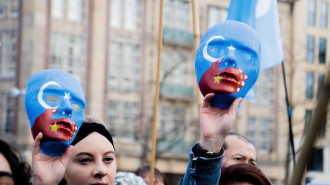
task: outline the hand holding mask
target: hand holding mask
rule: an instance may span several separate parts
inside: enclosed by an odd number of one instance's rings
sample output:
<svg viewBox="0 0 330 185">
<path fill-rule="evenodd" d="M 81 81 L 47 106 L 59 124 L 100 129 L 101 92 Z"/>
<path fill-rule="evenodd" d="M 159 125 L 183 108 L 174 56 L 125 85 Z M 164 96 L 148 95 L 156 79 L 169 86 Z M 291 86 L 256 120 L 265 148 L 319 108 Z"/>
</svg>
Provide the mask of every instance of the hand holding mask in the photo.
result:
<svg viewBox="0 0 330 185">
<path fill-rule="evenodd" d="M 30 123 L 33 138 L 35 139 L 39 132 L 43 132 L 43 138 L 40 147 L 41 151 L 46 154 L 52 156 L 60 156 L 73 140 L 83 121 L 83 117 L 85 108 L 85 103 L 83 90 L 79 81 L 69 73 L 55 69 L 50 69 L 42 71 L 36 73 L 31 76 L 28 82 L 25 98 L 25 107 Z"/>
<path fill-rule="evenodd" d="M 240 97 L 244 98 L 248 92 L 253 86 L 258 78 L 260 66 L 260 41 L 255 31 L 249 26 L 243 23 L 235 21 L 225 21 L 215 25 L 206 32 L 203 36 L 199 47 L 197 51 L 195 66 L 198 85 L 201 91 L 204 96 L 209 93 L 216 93 L 210 103 L 214 106 L 222 108 L 229 108 L 232 102 L 236 99 Z"/>
</svg>

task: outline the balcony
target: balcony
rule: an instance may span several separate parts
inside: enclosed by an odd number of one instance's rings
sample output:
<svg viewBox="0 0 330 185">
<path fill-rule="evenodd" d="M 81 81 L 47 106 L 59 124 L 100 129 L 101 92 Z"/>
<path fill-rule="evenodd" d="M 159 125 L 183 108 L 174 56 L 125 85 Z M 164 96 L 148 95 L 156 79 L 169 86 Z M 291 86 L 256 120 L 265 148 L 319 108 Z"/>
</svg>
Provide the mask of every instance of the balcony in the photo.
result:
<svg viewBox="0 0 330 185">
<path fill-rule="evenodd" d="M 193 34 L 190 32 L 183 30 L 181 30 L 165 27 L 163 29 L 163 38 L 164 42 L 172 43 L 175 44 L 179 44 L 189 46 L 193 46 L 193 40 L 194 42 Z"/>
<path fill-rule="evenodd" d="M 193 98 L 193 93 L 194 88 L 192 86 L 176 85 L 169 84 L 163 83 L 160 88 L 160 94 L 162 97 L 179 99 L 183 99 L 188 100 Z"/>
</svg>

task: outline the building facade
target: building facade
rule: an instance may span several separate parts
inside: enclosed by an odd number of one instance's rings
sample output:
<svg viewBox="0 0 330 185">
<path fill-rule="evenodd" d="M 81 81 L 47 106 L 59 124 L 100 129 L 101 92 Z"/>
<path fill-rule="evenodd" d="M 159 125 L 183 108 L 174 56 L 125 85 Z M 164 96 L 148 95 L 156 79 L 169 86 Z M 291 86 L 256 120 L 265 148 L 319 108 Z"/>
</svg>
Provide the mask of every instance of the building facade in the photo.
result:
<svg viewBox="0 0 330 185">
<path fill-rule="evenodd" d="M 329 5 L 330 1 L 324 0 L 308 0 L 304 1 L 297 1 L 294 6 L 292 24 L 293 24 L 292 39 L 293 43 L 292 48 L 291 68 L 290 72 L 291 76 L 291 97 L 293 108 L 293 119 L 295 139 L 295 143 L 298 151 L 301 144 L 304 140 L 312 117 L 313 111 L 319 99 L 324 84 L 325 76 L 330 66 L 329 65 L 330 60 L 329 56 L 330 52 L 329 47 L 326 45 L 330 38 L 329 17 Z M 330 172 L 329 165 L 330 161 L 329 144 L 330 140 L 329 127 L 329 112 L 326 119 L 322 124 L 322 130 L 319 134 L 312 159 L 307 167 L 306 182 L 330 182 L 329 177 Z M 300 79 L 303 83 L 299 83 Z"/>
<path fill-rule="evenodd" d="M 118 170 L 133 171 L 139 167 L 150 162 L 151 136 L 153 117 L 158 48 L 159 1 L 145 0 L 23 0 L 0 0 L 0 113 L 1 127 L 0 137 L 18 148 L 30 161 L 32 141 L 29 124 L 24 108 L 24 92 L 28 78 L 35 72 L 49 68 L 58 68 L 69 72 L 78 78 L 84 87 L 86 100 L 86 115 L 92 115 L 103 119 L 114 138 L 116 145 Z M 163 19 L 163 46 L 160 79 L 160 93 L 157 142 L 156 167 L 167 175 L 169 184 L 177 184 L 185 171 L 189 149 L 199 138 L 197 90 L 194 67 L 195 57 L 193 37 L 191 0 L 165 0 Z M 329 38 L 329 0 L 301 0 L 299 1 L 278 1 L 282 41 L 285 58 L 284 62 L 289 101 L 292 108 L 292 120 L 295 145 L 298 154 L 314 108 L 324 83 L 325 75 L 330 63 L 329 58 L 330 50 L 326 43 Z M 258 155 L 258 165 L 275 184 L 285 184 L 285 180 L 292 171 L 292 165 L 288 165 L 292 160 L 288 147 L 288 119 L 286 109 L 282 65 L 261 72 L 255 88 L 255 100 L 243 101 L 233 130 L 248 137 L 256 147 Z M 305 182 L 322 181 L 330 174 L 330 142 L 329 119 L 327 119 L 315 149 L 314 161 L 308 165 Z M 205 0 L 199 2 L 199 25 L 201 34 L 216 23 L 225 20 L 230 1 Z"/>
</svg>

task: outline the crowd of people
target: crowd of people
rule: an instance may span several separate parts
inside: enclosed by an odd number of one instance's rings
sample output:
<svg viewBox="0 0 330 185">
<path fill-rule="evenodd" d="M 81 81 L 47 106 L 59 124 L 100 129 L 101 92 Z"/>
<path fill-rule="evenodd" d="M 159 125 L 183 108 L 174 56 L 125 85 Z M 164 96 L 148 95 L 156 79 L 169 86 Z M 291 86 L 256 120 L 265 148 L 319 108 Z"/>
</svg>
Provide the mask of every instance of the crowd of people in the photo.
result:
<svg viewBox="0 0 330 185">
<path fill-rule="evenodd" d="M 116 163 L 115 146 L 111 135 L 101 121 L 86 117 L 81 127 L 72 143 L 60 157 L 48 156 L 40 151 L 40 143 L 43 136 L 40 132 L 36 138 L 33 146 L 32 173 L 28 164 L 22 160 L 19 154 L 5 142 L 1 141 L 0 154 L 1 167 L 0 170 L 0 182 L 5 182 L 9 185 L 27 184 L 40 185 L 60 185 L 108 184 L 116 184 L 120 185 L 129 184 L 150 184 L 149 179 L 150 166 L 138 168 L 135 173 L 123 172 L 117 172 Z M 247 138 L 237 134 L 229 132 L 235 120 L 238 105 L 242 99 L 235 100 L 229 109 L 223 109 L 211 106 L 209 102 L 213 98 L 214 94 L 207 94 L 202 105 L 200 116 L 201 138 L 200 142 L 193 146 L 190 152 L 190 158 L 186 173 L 181 184 L 221 184 L 225 185 L 234 182 L 238 183 L 263 184 L 267 185 L 271 184 L 268 179 L 256 165 L 256 152 L 254 147 Z M 154 185 L 165 185 L 165 176 L 156 168 Z"/>
<path fill-rule="evenodd" d="M 117 172 L 115 144 L 110 133 L 101 121 L 84 116 L 85 102 L 81 85 L 71 74 L 60 70 L 51 69 L 36 73 L 29 80 L 25 97 L 25 105 L 29 120 L 34 141 L 32 156 L 32 173 L 30 168 L 12 148 L 5 143 L 1 141 L 0 160 L 0 184 L 15 185 L 29 184 L 36 185 L 141 185 L 149 184 L 166 185 L 166 178 L 158 169 L 154 169 L 155 175 L 154 182 L 150 182 L 150 167 L 146 166 L 137 169 L 135 173 L 129 172 Z M 192 146 L 189 152 L 189 158 L 186 171 L 180 185 L 215 185 L 244 184 L 271 185 L 270 181 L 256 165 L 256 151 L 252 143 L 246 137 L 230 132 L 235 121 L 238 107 L 246 93 L 256 80 L 258 75 L 260 44 L 257 39 L 256 34 L 253 30 L 242 23 L 228 21 L 217 25 L 209 30 L 201 40 L 200 53 L 197 58 L 201 63 L 195 62 L 202 70 L 196 75 L 200 77 L 199 85 L 204 97 L 200 110 L 200 141 Z M 223 63 L 221 71 L 218 67 Z"/>
</svg>

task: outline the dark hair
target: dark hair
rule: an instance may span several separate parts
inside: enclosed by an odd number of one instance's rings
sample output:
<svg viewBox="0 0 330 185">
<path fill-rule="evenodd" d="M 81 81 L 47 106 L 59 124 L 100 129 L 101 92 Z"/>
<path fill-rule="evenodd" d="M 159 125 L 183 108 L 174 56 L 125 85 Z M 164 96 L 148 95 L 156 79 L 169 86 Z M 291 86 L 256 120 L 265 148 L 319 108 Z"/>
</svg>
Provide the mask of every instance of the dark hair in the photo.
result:
<svg viewBox="0 0 330 185">
<path fill-rule="evenodd" d="M 23 159 L 19 152 L 14 148 L 8 144 L 4 141 L 0 139 L 0 153 L 5 157 L 8 162 L 12 172 L 12 175 L 14 182 L 15 185 L 28 185 L 30 184 L 31 174 L 31 169 L 29 164 L 23 160 Z"/>
<path fill-rule="evenodd" d="M 234 132 L 230 132 L 228 136 L 226 137 L 231 136 L 235 136 L 239 139 L 248 143 L 252 144 L 253 145 L 251 141 L 247 138 L 244 136 Z M 225 140 L 222 147 L 224 148 L 225 151 L 228 147 L 228 143 L 225 141 L 227 140 Z"/>
<path fill-rule="evenodd" d="M 219 184 L 224 185 L 231 184 L 235 182 L 247 182 L 256 185 L 271 185 L 270 181 L 260 169 L 253 165 L 240 163 L 241 164 L 236 164 L 226 167 L 222 167 L 221 172 L 221 176 Z"/>
<path fill-rule="evenodd" d="M 138 168 L 135 172 L 136 175 L 143 177 L 148 173 L 150 172 L 150 166 L 148 165 L 146 166 L 145 166 Z M 165 185 L 166 185 L 165 179 L 165 175 L 162 173 L 156 168 L 154 168 L 154 172 L 156 177 L 160 177 L 163 181 Z"/>
<path fill-rule="evenodd" d="M 112 137 L 110 133 L 105 127 L 104 125 L 100 123 L 94 122 L 95 120 L 90 121 L 92 122 L 84 121 L 83 123 L 78 131 L 78 132 L 76 136 L 71 145 L 75 145 L 76 144 L 87 136 L 93 132 L 97 132 L 107 138 L 113 146 L 114 148 L 114 145 Z"/>
</svg>

